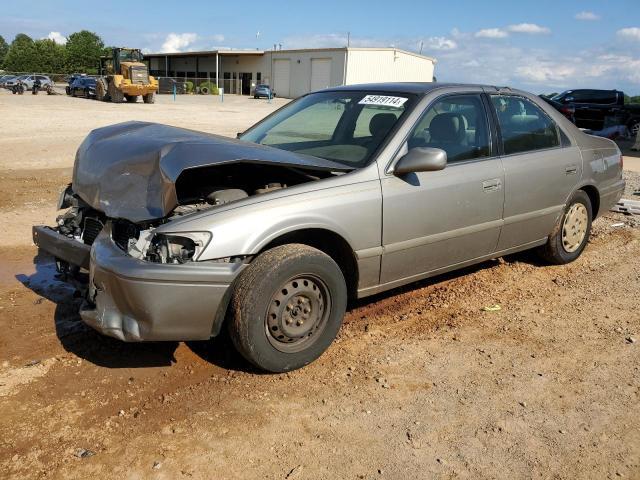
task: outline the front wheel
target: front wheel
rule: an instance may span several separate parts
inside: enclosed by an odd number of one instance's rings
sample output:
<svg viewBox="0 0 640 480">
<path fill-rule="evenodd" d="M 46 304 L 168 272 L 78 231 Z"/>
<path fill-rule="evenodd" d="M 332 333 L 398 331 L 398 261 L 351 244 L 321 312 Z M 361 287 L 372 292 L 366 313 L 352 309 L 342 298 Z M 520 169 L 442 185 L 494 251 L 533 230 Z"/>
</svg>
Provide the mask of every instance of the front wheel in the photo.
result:
<svg viewBox="0 0 640 480">
<path fill-rule="evenodd" d="M 151 104 L 155 103 L 155 97 L 154 93 L 149 93 L 145 95 L 143 95 L 143 102 L 147 104 Z"/>
<path fill-rule="evenodd" d="M 236 284 L 231 303 L 231 316 L 228 323 L 230 335 L 237 350 L 250 362 L 261 369 L 272 372 L 284 372 L 303 367 L 318 358 L 334 340 L 342 323 L 347 303 L 347 290 L 343 274 L 338 266 L 329 256 L 314 248 L 300 244 L 290 244 L 273 248 L 258 256 L 244 271 Z"/>
<path fill-rule="evenodd" d="M 592 221 L 592 206 L 588 195 L 582 190 L 578 190 L 571 198 L 565 207 L 563 214 L 556 223 L 547 243 L 538 250 L 541 257 L 550 263 L 559 265 L 569 263 L 578 258 L 588 243 Z"/>
</svg>

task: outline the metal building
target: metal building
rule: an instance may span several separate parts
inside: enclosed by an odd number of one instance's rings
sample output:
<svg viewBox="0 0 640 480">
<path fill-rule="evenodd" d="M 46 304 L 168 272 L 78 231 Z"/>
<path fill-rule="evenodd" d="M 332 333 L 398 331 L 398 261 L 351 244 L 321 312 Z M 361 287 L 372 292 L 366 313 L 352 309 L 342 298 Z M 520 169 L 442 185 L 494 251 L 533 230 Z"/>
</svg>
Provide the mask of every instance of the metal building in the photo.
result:
<svg viewBox="0 0 640 480">
<path fill-rule="evenodd" d="M 171 77 L 181 79 L 212 82 L 224 88 L 224 92 L 251 95 L 253 86 L 259 83 L 270 84 L 279 97 L 295 98 L 311 91 L 339 85 L 391 81 L 416 81 L 433 82 L 435 59 L 395 48 L 341 48 L 254 51 L 245 50 L 221 50 L 193 52 L 146 54 L 145 58 L 149 63 L 151 74 L 157 77 Z"/>
</svg>

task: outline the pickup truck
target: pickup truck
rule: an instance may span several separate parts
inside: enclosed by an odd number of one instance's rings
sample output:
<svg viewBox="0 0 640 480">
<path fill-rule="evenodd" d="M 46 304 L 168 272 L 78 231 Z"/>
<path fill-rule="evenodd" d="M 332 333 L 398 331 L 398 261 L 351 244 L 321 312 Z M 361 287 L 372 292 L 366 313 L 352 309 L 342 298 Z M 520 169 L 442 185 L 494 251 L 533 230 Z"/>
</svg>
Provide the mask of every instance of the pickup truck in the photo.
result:
<svg viewBox="0 0 640 480">
<path fill-rule="evenodd" d="M 566 116 L 567 111 L 573 111 L 574 123 L 580 128 L 595 130 L 601 130 L 607 126 L 614 125 L 626 125 L 635 137 L 640 127 L 640 104 L 625 104 L 624 100 L 625 96 L 622 91 L 613 90 L 577 89 L 566 91 L 550 97 L 551 103 Z M 606 120 L 609 116 L 613 122 L 607 125 Z M 560 109 L 555 105 L 561 105 Z"/>
</svg>

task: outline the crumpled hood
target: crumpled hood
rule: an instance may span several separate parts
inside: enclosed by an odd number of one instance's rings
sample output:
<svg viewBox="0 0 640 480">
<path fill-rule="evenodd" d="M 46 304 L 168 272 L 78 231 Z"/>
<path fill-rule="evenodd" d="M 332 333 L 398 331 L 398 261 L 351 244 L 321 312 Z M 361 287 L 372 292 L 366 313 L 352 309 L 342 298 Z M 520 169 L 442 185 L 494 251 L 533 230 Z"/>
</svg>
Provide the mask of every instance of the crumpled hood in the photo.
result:
<svg viewBox="0 0 640 480">
<path fill-rule="evenodd" d="M 92 207 L 112 218 L 121 218 L 136 222 L 166 217 L 178 205 L 175 183 L 180 174 L 186 169 L 236 162 L 277 164 L 314 170 L 333 171 L 348 171 L 352 169 L 342 164 L 319 158 L 205 133 L 147 122 L 125 122 L 92 131 L 81 144 L 76 155 L 72 184 L 73 191 Z"/>
</svg>

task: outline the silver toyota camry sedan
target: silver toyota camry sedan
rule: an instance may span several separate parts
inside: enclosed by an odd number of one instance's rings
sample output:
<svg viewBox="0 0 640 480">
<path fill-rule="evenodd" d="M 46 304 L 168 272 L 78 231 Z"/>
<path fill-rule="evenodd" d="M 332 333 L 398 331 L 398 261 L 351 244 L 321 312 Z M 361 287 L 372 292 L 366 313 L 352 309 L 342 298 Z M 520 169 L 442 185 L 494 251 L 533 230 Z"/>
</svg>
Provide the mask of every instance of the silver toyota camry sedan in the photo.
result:
<svg viewBox="0 0 640 480">
<path fill-rule="evenodd" d="M 129 122 L 93 130 L 77 150 L 72 182 L 62 193 L 58 207 L 63 210 L 55 227 L 34 226 L 34 243 L 55 257 L 59 269 L 70 276 L 89 271 L 81 318 L 102 333 L 127 341 L 209 339 L 227 328 L 238 351 L 255 366 L 275 373 L 299 368 L 318 358 L 338 334 L 349 298 L 360 298 L 499 256 L 535 248 L 546 261 L 559 265 L 575 260 L 587 246 L 592 220 L 615 204 L 624 189 L 621 152 L 612 141 L 583 134 L 561 114 L 532 94 L 508 88 L 431 83 L 392 83 L 339 87 L 312 93 L 291 102 L 234 139 L 151 123 Z"/>
</svg>

